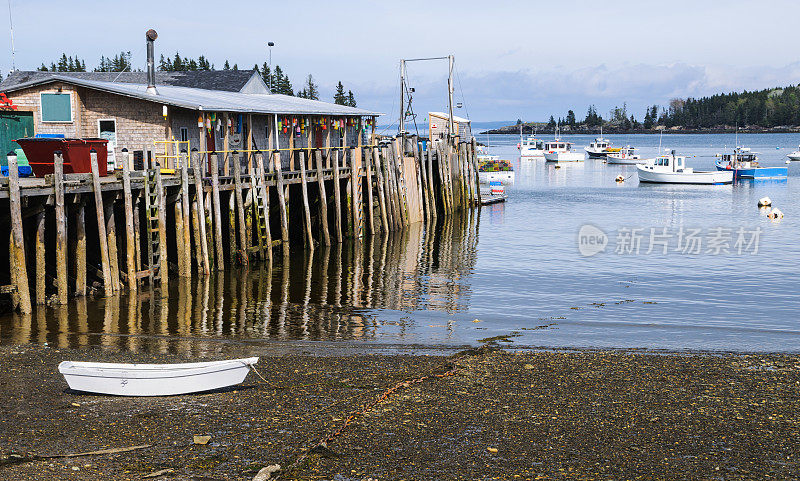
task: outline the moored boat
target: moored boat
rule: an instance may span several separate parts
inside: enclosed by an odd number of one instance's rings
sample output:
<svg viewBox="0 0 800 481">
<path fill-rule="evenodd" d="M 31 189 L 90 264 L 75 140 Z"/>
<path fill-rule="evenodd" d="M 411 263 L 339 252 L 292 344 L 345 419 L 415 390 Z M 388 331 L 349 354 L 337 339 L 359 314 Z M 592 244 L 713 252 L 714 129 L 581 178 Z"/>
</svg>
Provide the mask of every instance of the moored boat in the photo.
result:
<svg viewBox="0 0 800 481">
<path fill-rule="evenodd" d="M 610 146 L 610 142 L 608 139 L 604 139 L 602 136 L 597 138 L 587 146 L 584 149 L 587 153 L 590 159 L 600 159 L 604 158 L 608 155 Z"/>
<path fill-rule="evenodd" d="M 760 165 L 757 153 L 753 152 L 748 148 L 736 147 L 732 153 L 722 154 L 721 159 L 716 162 L 716 168 L 720 171 L 732 171 L 735 179 L 784 179 L 788 177 L 788 168 L 784 166 L 766 167 Z"/>
<path fill-rule="evenodd" d="M 530 136 L 525 139 L 520 139 L 519 148 L 521 157 L 538 157 L 540 158 L 544 156 L 544 142 L 540 140 L 535 138 L 535 136 Z"/>
<path fill-rule="evenodd" d="M 605 157 L 608 164 L 621 164 L 630 165 L 647 163 L 650 159 L 644 159 L 639 155 L 634 153 L 635 149 L 629 145 L 619 149 L 619 151 L 615 153 L 610 153 Z"/>
<path fill-rule="evenodd" d="M 640 183 L 696 184 L 709 185 L 730 184 L 733 180 L 733 171 L 695 171 L 691 168 L 685 166 L 685 156 L 675 156 L 675 150 L 668 155 L 659 156 L 645 164 L 637 164 L 637 172 Z"/>
<path fill-rule="evenodd" d="M 546 161 L 551 162 L 577 162 L 584 161 L 584 154 L 572 150 L 573 143 L 563 141 L 557 138 L 555 140 L 544 142 L 544 156 Z"/>
<path fill-rule="evenodd" d="M 207 391 L 231 386 L 243 382 L 252 366 L 259 362 L 257 357 L 252 358 L 193 363 L 173 364 L 126 364 L 81 362 L 65 361 L 59 364 L 59 372 L 64 376 L 71 390 L 123 396 L 165 396 Z"/>
<path fill-rule="evenodd" d="M 800 148 L 799 146 L 798 150 L 794 151 L 787 155 L 788 158 L 793 161 L 800 161 Z"/>
</svg>

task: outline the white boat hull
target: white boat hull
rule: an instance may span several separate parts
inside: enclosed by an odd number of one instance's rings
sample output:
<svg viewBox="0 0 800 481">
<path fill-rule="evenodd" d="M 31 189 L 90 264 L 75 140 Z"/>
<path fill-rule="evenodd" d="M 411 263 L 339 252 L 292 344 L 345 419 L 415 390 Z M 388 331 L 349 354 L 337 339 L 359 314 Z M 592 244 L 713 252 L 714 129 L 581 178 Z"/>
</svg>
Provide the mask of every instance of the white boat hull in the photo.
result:
<svg viewBox="0 0 800 481">
<path fill-rule="evenodd" d="M 653 171 L 641 165 L 637 165 L 637 170 L 639 182 L 648 183 L 687 184 L 698 184 L 707 185 L 730 184 L 733 180 L 733 171 L 693 171 L 675 172 Z"/>
<path fill-rule="evenodd" d="M 542 158 L 544 155 L 544 151 L 536 149 L 527 149 L 523 148 L 520 152 L 520 156 L 523 157 L 538 158 Z"/>
<path fill-rule="evenodd" d="M 546 152 L 544 155 L 546 161 L 551 162 L 579 162 L 585 160 L 584 154 L 576 152 L 566 151 L 568 152 L 553 151 L 555 152 Z"/>
<path fill-rule="evenodd" d="M 606 156 L 606 160 L 608 164 L 631 165 L 640 164 L 644 164 L 654 159 L 649 159 L 633 158 L 629 157 L 627 158 L 623 158 L 610 154 Z"/>
<path fill-rule="evenodd" d="M 258 363 L 258 357 L 244 359 L 180 364 L 132 364 L 98 363 L 63 361 L 59 366 L 59 370 L 72 390 L 122 396 L 164 396 L 206 391 L 232 386 L 244 381 L 252 365 Z"/>
<path fill-rule="evenodd" d="M 482 183 L 487 184 L 493 181 L 497 181 L 501 182 L 505 185 L 509 185 L 514 183 L 515 177 L 514 171 L 492 171 L 490 172 L 479 172 L 479 182 Z"/>
<path fill-rule="evenodd" d="M 793 161 L 800 161 L 800 151 L 796 151 L 787 155 L 788 158 Z"/>
</svg>

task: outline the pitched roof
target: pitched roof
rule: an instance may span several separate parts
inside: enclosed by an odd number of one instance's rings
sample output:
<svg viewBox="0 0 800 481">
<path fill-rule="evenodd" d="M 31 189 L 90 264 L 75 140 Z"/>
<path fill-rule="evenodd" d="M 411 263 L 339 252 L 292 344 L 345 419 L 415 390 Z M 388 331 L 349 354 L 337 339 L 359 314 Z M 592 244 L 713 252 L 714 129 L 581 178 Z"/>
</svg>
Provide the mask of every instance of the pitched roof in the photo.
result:
<svg viewBox="0 0 800 481">
<path fill-rule="evenodd" d="M 255 70 L 210 70 L 206 71 L 178 71 L 170 72 L 156 71 L 156 84 L 208 89 L 235 92 L 241 91 L 248 83 L 256 72 Z M 96 81 L 123 83 L 147 84 L 147 72 L 54 72 L 32 71 L 14 71 L 0 83 L 0 90 L 5 91 L 18 85 L 34 81 L 42 80 L 57 76 Z M 268 93 L 265 88 L 264 93 Z"/>
<path fill-rule="evenodd" d="M 266 114 L 330 115 L 335 116 L 378 116 L 382 114 L 376 112 L 324 102 L 277 94 L 269 94 L 247 93 L 165 85 L 157 85 L 157 94 L 148 93 L 146 83 L 137 84 L 89 80 L 58 75 L 50 76 L 17 84 L 10 88 L 0 88 L 1 91 L 10 92 L 49 83 L 60 82 L 153 102 L 192 110 Z"/>
<path fill-rule="evenodd" d="M 449 120 L 449 114 L 442 112 L 429 112 L 429 116 L 431 116 L 447 120 Z M 461 123 L 471 123 L 471 120 L 460 117 L 454 115 L 453 118 L 454 122 Z"/>
</svg>

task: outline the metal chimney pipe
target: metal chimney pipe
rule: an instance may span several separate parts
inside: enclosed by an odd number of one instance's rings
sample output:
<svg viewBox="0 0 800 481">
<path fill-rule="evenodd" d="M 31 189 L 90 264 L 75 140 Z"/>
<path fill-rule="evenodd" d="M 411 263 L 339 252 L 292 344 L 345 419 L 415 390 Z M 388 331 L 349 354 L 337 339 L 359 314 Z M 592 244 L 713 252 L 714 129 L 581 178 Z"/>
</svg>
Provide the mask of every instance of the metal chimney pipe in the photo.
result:
<svg viewBox="0 0 800 481">
<path fill-rule="evenodd" d="M 157 33 L 154 29 L 150 29 L 146 32 L 147 48 L 147 80 L 148 84 L 147 89 L 147 93 L 157 95 L 158 93 L 155 86 L 155 77 L 154 54 L 154 42 L 157 38 Z"/>
</svg>

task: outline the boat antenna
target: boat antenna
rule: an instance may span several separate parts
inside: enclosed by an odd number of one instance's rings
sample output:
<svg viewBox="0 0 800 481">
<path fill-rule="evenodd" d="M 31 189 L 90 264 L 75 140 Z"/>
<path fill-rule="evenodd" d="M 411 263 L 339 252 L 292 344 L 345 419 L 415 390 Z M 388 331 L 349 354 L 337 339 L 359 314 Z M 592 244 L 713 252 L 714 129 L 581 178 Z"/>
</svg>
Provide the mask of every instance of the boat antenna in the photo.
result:
<svg viewBox="0 0 800 481">
<path fill-rule="evenodd" d="M 660 129 L 659 147 L 659 154 L 658 154 L 660 157 L 662 150 L 662 144 L 663 132 L 663 128 L 661 131 Z"/>
<path fill-rule="evenodd" d="M 11 47 L 12 53 L 11 51 L 12 67 L 12 71 L 15 71 L 15 49 L 13 29 L 13 22 L 12 15 L 11 0 L 8 0 L 9 16 L 10 27 L 11 43 Z"/>
</svg>

